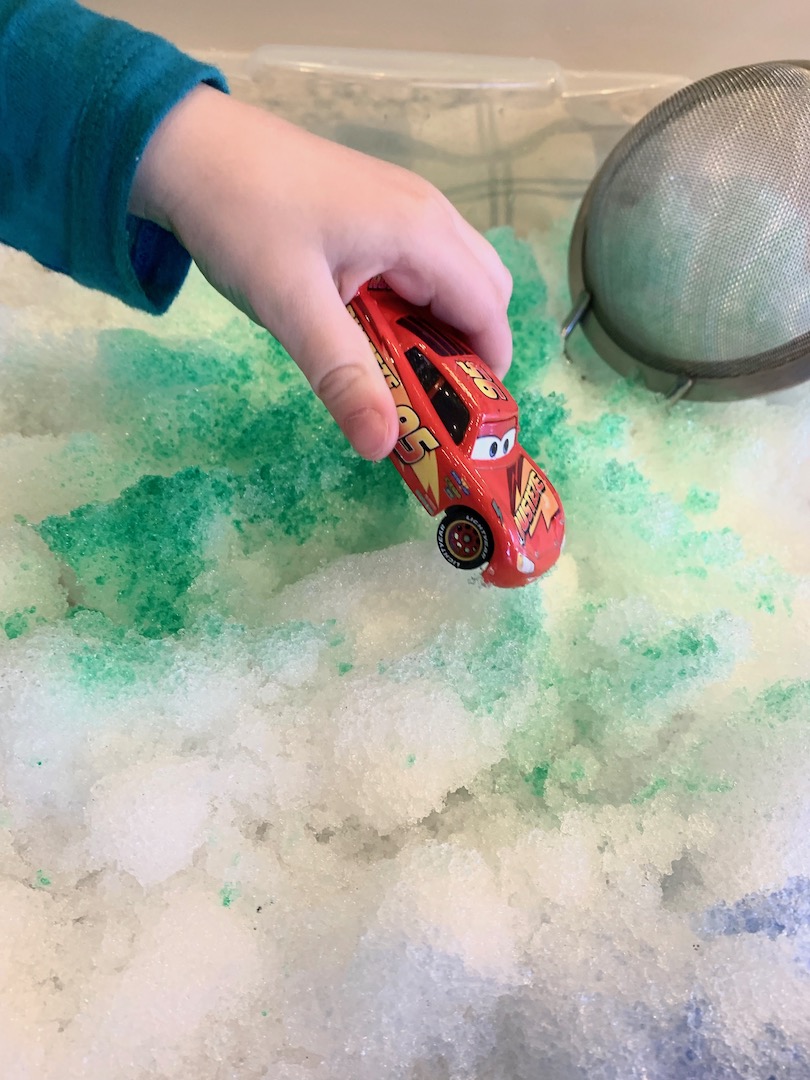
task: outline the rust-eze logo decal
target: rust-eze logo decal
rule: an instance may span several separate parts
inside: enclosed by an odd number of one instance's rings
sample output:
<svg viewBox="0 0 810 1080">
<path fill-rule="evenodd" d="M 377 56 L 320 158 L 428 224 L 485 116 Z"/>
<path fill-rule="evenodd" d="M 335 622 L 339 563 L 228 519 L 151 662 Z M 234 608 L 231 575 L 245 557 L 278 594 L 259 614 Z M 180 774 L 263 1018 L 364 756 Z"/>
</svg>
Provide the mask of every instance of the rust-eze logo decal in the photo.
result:
<svg viewBox="0 0 810 1080">
<path fill-rule="evenodd" d="M 518 464 L 509 468 L 509 477 L 512 494 L 513 514 L 520 534 L 525 539 L 534 535 L 538 522 L 542 518 L 548 530 L 552 520 L 560 508 L 557 499 L 540 474 L 528 458 L 522 457 Z"/>
<path fill-rule="evenodd" d="M 366 334 L 373 353 L 394 399 L 398 417 L 400 437 L 395 445 L 394 452 L 399 460 L 405 465 L 410 466 L 433 507 L 437 506 L 439 501 L 439 485 L 438 464 L 435 452 L 440 447 L 440 442 L 429 429 L 423 426 L 420 418 L 413 406 L 407 392 L 392 363 L 386 361 L 368 334 Z M 347 310 L 366 333 L 362 320 L 350 304 Z M 430 509 L 430 513 L 436 513 L 435 509 Z"/>
</svg>

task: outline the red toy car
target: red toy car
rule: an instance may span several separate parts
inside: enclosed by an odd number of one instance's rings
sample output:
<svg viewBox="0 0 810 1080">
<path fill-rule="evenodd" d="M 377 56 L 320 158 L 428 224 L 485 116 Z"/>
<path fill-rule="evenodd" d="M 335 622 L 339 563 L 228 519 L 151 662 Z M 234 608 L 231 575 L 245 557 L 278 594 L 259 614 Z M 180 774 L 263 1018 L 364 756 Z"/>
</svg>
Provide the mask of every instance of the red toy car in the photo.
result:
<svg viewBox="0 0 810 1080">
<path fill-rule="evenodd" d="M 440 552 L 454 567 L 471 570 L 486 564 L 483 580 L 500 587 L 519 587 L 542 575 L 556 562 L 564 541 L 564 515 L 558 495 L 547 478 L 518 444 L 518 405 L 498 379 L 456 334 L 425 311 L 404 301 L 379 277 L 362 286 L 348 308 L 367 335 L 396 404 L 402 434 L 390 458 L 408 486 L 431 516 L 444 512 L 437 535 Z"/>
</svg>

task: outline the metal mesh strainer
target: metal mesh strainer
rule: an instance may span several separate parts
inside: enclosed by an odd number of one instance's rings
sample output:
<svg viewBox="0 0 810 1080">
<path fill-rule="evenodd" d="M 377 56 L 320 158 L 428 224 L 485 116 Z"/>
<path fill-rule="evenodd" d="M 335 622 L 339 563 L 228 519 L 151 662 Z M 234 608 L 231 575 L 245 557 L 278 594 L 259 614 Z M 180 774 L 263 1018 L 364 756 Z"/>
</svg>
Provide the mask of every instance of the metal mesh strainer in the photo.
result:
<svg viewBox="0 0 810 1080">
<path fill-rule="evenodd" d="M 569 279 L 576 306 L 562 332 L 567 337 L 580 321 L 596 352 L 624 374 L 640 369 L 649 387 L 676 395 L 720 399 L 747 396 L 792 385 L 810 376 L 810 62 L 763 63 L 727 71 L 699 81 L 662 102 L 625 136 L 602 166 L 586 194 L 575 225 L 570 250 Z"/>
</svg>

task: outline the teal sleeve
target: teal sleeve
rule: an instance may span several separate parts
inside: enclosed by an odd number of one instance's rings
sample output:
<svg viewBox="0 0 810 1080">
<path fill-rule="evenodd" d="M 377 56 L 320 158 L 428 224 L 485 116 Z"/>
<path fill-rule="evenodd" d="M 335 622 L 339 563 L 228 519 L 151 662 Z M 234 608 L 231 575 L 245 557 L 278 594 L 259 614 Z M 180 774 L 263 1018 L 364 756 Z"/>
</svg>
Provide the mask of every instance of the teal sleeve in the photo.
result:
<svg viewBox="0 0 810 1080">
<path fill-rule="evenodd" d="M 168 307 L 185 279 L 191 259 L 171 233 L 127 213 L 129 194 L 137 163 L 153 131 L 173 106 L 202 81 L 226 91 L 224 78 L 216 69 L 195 61 L 161 38 L 91 12 L 70 0 L 0 0 L 0 241 L 27 252 L 43 265 L 69 275 L 86 286 L 114 295 L 132 306 L 159 314 Z"/>
</svg>

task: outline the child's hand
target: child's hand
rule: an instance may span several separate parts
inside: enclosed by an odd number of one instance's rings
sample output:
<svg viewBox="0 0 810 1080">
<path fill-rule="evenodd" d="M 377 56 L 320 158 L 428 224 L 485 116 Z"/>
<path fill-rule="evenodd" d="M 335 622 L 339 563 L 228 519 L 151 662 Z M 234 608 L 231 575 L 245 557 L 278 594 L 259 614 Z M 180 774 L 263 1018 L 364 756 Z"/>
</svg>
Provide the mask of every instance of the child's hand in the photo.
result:
<svg viewBox="0 0 810 1080">
<path fill-rule="evenodd" d="M 223 295 L 276 336 L 295 360 L 357 451 L 367 458 L 380 459 L 392 450 L 397 437 L 397 417 L 392 399 L 366 339 L 344 308 L 361 284 L 380 272 L 401 296 L 419 305 L 429 304 L 435 314 L 466 334 L 475 350 L 502 377 L 511 361 L 511 337 L 506 315 L 512 280 L 492 247 L 453 208 L 435 188 L 409 172 L 316 137 L 264 111 L 236 101 L 210 87 L 200 86 L 171 111 L 150 141 L 136 172 L 129 211 L 172 230 L 210 281 Z"/>
</svg>

